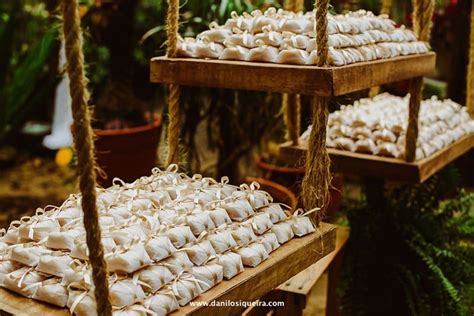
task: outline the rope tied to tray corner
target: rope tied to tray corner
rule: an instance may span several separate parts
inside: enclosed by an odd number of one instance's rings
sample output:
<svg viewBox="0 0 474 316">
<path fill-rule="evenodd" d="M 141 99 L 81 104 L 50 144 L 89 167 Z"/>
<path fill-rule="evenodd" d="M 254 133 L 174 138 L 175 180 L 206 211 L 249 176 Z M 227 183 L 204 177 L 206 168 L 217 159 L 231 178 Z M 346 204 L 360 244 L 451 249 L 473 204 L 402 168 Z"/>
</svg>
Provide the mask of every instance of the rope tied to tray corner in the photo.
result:
<svg viewBox="0 0 474 316">
<path fill-rule="evenodd" d="M 418 121 L 419 111 L 422 97 L 423 77 L 416 77 L 411 80 L 409 90 L 410 95 L 409 106 L 409 114 L 407 131 L 405 149 L 405 160 L 412 163 L 416 158 L 416 153 L 418 134 Z M 414 10 L 413 14 L 414 28 L 415 33 L 420 41 L 429 42 L 432 18 L 434 10 L 434 0 L 414 0 L 413 6 Z"/>
<path fill-rule="evenodd" d="M 70 81 L 70 91 L 72 102 L 72 109 L 74 134 L 74 144 L 77 156 L 77 162 L 79 177 L 79 185 L 82 196 L 81 203 L 84 214 L 83 221 L 86 232 L 86 241 L 89 251 L 89 260 L 92 266 L 92 275 L 95 287 L 95 295 L 98 315 L 111 315 L 111 305 L 109 299 L 107 264 L 104 259 L 104 252 L 101 240 L 101 233 L 96 202 L 96 181 L 93 133 L 91 125 L 91 114 L 88 106 L 89 94 L 87 87 L 88 81 L 85 75 L 84 66 L 84 58 L 82 50 L 82 35 L 80 27 L 80 20 L 78 0 L 62 0 L 61 5 L 63 20 L 63 29 L 67 62 L 67 71 Z"/>
<path fill-rule="evenodd" d="M 331 181 L 330 164 L 330 159 L 326 147 L 326 132 L 328 117 L 328 97 L 316 96 L 313 99 L 313 123 L 308 145 L 308 150 L 306 160 L 306 172 L 302 184 L 302 192 L 303 204 L 306 209 L 321 208 L 321 212 L 313 213 L 312 218 L 318 226 L 322 218 L 329 202 L 329 190 Z M 324 67 L 328 65 L 328 45 L 327 16 L 329 8 L 329 0 L 316 0 L 315 5 L 316 10 L 315 25 L 316 38 L 318 50 L 318 61 L 317 66 Z"/>
<path fill-rule="evenodd" d="M 179 162 L 179 140 L 181 120 L 180 105 L 180 86 L 175 84 L 170 84 L 168 91 L 168 109 L 169 113 L 168 134 L 168 146 L 167 165 Z M 166 21 L 167 43 L 167 57 L 172 58 L 177 57 L 178 47 L 179 12 L 179 0 L 168 0 L 168 8 Z"/>
<path fill-rule="evenodd" d="M 301 132 L 301 127 L 300 123 L 301 117 L 301 98 L 299 94 L 294 94 L 282 93 L 282 108 L 284 116 L 284 120 L 286 127 L 286 140 L 291 141 L 292 145 L 298 145 L 299 141 L 299 136 Z M 284 4 L 284 9 L 289 11 L 298 12 L 304 9 L 304 0 L 286 0 Z"/>
<path fill-rule="evenodd" d="M 470 38 L 469 57 L 469 61 L 467 73 L 467 94 L 466 103 L 468 112 L 474 120 L 474 2 L 473 0 L 471 9 L 470 20 Z"/>
</svg>

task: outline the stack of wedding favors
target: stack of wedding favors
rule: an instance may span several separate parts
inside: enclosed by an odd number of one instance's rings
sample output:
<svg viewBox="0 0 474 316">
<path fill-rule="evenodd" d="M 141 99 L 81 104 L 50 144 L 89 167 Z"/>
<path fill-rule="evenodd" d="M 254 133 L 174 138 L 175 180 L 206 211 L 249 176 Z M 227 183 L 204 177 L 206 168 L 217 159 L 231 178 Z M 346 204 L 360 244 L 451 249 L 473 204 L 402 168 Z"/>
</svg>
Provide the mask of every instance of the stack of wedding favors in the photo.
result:
<svg viewBox="0 0 474 316">
<path fill-rule="evenodd" d="M 315 229 L 308 216 L 300 211 L 290 214 L 287 206 L 273 202 L 272 197 L 255 183 L 238 186 L 230 185 L 225 177 L 220 182 L 197 175 L 190 177 L 178 172 L 174 164 L 166 170 L 154 169 L 151 176 L 141 178 L 128 185 L 115 178 L 113 186 L 107 189 L 98 189 L 98 205 L 102 235 L 102 242 L 109 271 L 110 298 L 115 315 L 145 315 L 150 314 L 165 315 L 178 309 L 220 282 L 231 278 L 244 271 L 244 267 L 255 267 L 268 258 L 274 250 L 294 237 L 313 233 Z M 13 221 L 0 242 L 0 286 L 30 298 L 63 307 L 67 306 L 73 315 L 96 315 L 96 305 L 83 224 L 80 195 L 72 195 L 59 207 L 47 207 L 37 210 L 36 215 Z"/>
<path fill-rule="evenodd" d="M 223 26 L 214 22 L 210 24 L 210 29 L 201 33 L 195 38 L 189 38 L 179 39 L 178 52 L 179 57 L 203 58 L 304 65 L 312 65 L 317 63 L 318 57 L 314 26 L 315 12 L 297 13 L 271 7 L 263 13 L 259 10 L 239 15 L 235 11 Z M 330 65 L 339 66 L 360 62 L 416 54 L 423 54 L 429 51 L 427 43 L 418 41 L 414 33 L 403 26 L 397 28 L 394 22 L 385 15 L 376 16 L 372 13 L 364 10 L 360 10 L 341 15 L 328 14 L 328 31 L 329 59 Z"/>
</svg>

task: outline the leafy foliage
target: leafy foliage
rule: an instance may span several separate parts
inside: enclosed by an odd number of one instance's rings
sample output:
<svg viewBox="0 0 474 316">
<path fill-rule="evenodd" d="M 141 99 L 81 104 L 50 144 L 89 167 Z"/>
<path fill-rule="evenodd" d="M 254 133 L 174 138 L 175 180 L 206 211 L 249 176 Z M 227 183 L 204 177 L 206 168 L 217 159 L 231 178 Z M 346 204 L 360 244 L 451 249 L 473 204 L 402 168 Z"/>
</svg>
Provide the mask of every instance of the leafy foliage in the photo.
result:
<svg viewBox="0 0 474 316">
<path fill-rule="evenodd" d="M 440 174 L 434 176 L 423 184 L 403 187 L 385 192 L 386 198 L 382 207 L 369 208 L 367 201 L 347 212 L 352 229 L 346 255 L 342 291 L 342 302 L 345 314 L 350 315 L 378 314 L 383 315 L 463 315 L 473 312 L 472 298 L 474 279 L 474 193 L 468 193 L 458 188 L 460 176 L 455 168 L 448 168 Z"/>
</svg>

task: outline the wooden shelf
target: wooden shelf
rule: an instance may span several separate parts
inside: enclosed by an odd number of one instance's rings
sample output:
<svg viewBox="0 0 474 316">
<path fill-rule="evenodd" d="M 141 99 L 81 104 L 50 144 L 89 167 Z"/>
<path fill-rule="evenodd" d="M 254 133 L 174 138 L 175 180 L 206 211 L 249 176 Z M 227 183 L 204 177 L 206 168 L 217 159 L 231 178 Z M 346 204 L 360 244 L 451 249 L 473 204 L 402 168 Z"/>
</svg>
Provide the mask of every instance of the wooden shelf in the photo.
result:
<svg viewBox="0 0 474 316">
<path fill-rule="evenodd" d="M 377 177 L 389 180 L 411 183 L 421 183 L 448 164 L 474 147 L 474 134 L 464 136 L 464 137 L 446 147 L 427 158 L 411 163 L 398 159 L 367 154 L 358 153 L 330 148 L 328 150 L 334 170 L 341 173 L 365 176 Z M 289 143 L 285 143 L 280 146 L 279 158 L 284 162 L 295 164 L 301 164 L 304 160 L 306 154 L 307 148 L 306 144 L 301 144 L 297 146 L 293 146 Z"/>
<path fill-rule="evenodd" d="M 306 95 L 337 96 L 383 84 L 431 74 L 435 68 L 436 54 L 431 52 L 426 54 L 405 56 L 368 62 L 355 63 L 347 66 L 322 68 L 314 66 L 294 65 L 266 63 L 204 59 L 155 57 L 151 59 L 150 78 L 152 82 L 193 86 L 223 88 L 242 90 L 248 90 L 297 93 Z"/>
<path fill-rule="evenodd" d="M 242 300 L 252 301 L 257 299 L 306 268 L 310 266 L 333 251 L 336 243 L 336 227 L 322 222 L 317 232 L 301 238 L 296 237 L 273 252 L 268 259 L 255 268 L 246 267 L 244 271 L 230 280 L 222 282 L 213 288 L 199 296 L 195 300 L 203 302 L 219 301 L 223 302 L 227 300 L 236 301 Z M 16 315 L 54 315 L 58 316 L 69 315 L 68 310 L 54 307 L 50 305 L 22 297 L 4 289 L 0 289 L 0 315 L 2 311 Z M 238 315 L 244 310 L 245 306 L 239 307 L 235 306 L 217 307 L 208 306 L 204 307 L 193 306 L 189 305 L 181 308 L 171 315 Z"/>
</svg>

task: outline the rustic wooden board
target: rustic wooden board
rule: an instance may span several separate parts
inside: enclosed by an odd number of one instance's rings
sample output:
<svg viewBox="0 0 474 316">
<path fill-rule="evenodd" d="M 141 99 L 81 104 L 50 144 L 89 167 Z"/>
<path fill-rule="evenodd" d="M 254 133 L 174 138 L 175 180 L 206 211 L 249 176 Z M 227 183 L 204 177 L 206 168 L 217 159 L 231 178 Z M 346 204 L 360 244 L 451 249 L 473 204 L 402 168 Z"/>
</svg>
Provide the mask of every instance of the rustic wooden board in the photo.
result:
<svg viewBox="0 0 474 316">
<path fill-rule="evenodd" d="M 230 280 L 222 282 L 194 300 L 205 302 L 219 301 L 223 302 L 227 300 L 236 301 L 242 300 L 249 301 L 256 300 L 285 281 L 333 251 L 336 243 L 336 230 L 334 225 L 322 223 L 317 232 L 301 238 L 296 238 L 288 242 L 272 253 L 268 259 L 255 268 L 247 268 L 241 273 Z M 0 289 L 0 315 L 2 311 L 16 315 L 49 315 L 58 316 L 69 315 L 68 310 L 59 308 L 23 297 L 4 289 Z M 230 306 L 224 307 L 202 307 L 187 305 L 171 315 L 235 315 L 241 313 L 245 307 Z"/>
<path fill-rule="evenodd" d="M 337 227 L 336 234 L 336 241 L 335 250 L 328 255 L 288 280 L 277 288 L 279 290 L 289 292 L 292 294 L 301 295 L 305 297 L 308 295 L 313 288 L 316 282 L 327 269 L 331 263 L 346 243 L 349 237 L 349 229 L 345 227 Z"/>
<path fill-rule="evenodd" d="M 305 94 L 306 95 L 337 96 L 387 83 L 430 74 L 435 70 L 436 53 L 426 53 L 428 54 L 406 56 L 367 62 L 362 62 L 340 67 L 330 67 L 324 68 L 313 66 L 234 61 L 206 59 L 156 57 L 151 59 L 150 78 L 152 82 L 193 86 L 223 88 L 243 90 L 269 91 Z"/>
<path fill-rule="evenodd" d="M 451 162 L 470 150 L 474 147 L 474 134 L 464 136 L 464 137 L 446 147 L 427 158 L 411 163 L 398 159 L 367 154 L 357 153 L 330 148 L 328 150 L 334 170 L 337 172 L 362 176 L 369 176 L 382 178 L 395 181 L 410 183 L 421 183 L 437 172 Z M 302 164 L 306 154 L 307 148 L 306 144 L 302 143 L 297 146 L 293 146 L 289 143 L 285 143 L 280 146 L 279 159 L 285 162 L 293 164 Z"/>
</svg>

